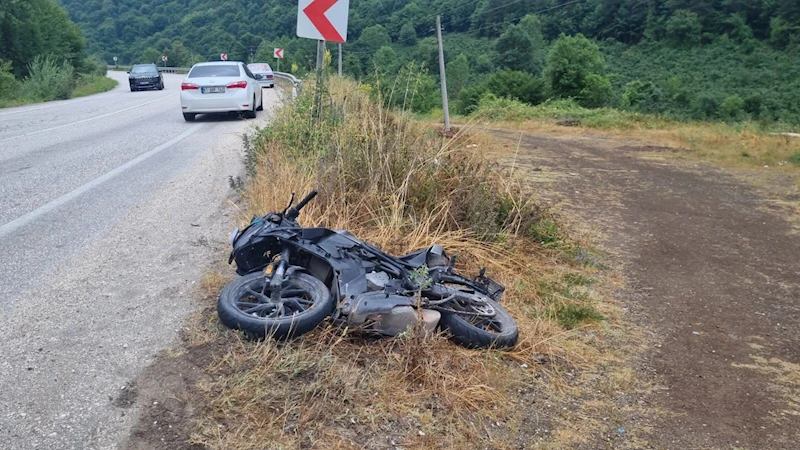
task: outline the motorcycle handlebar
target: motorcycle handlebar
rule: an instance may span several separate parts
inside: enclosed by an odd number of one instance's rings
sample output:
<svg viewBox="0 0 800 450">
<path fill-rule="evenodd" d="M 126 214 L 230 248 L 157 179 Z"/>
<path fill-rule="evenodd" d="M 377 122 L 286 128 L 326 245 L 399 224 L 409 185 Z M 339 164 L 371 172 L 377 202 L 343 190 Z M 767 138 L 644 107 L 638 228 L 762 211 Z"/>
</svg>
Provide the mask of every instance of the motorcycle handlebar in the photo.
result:
<svg viewBox="0 0 800 450">
<path fill-rule="evenodd" d="M 305 197 L 295 206 L 291 208 L 287 214 L 287 217 L 292 220 L 296 219 L 299 215 L 301 209 L 306 206 L 306 204 L 312 200 L 319 193 L 315 190 L 313 190 Z"/>
</svg>

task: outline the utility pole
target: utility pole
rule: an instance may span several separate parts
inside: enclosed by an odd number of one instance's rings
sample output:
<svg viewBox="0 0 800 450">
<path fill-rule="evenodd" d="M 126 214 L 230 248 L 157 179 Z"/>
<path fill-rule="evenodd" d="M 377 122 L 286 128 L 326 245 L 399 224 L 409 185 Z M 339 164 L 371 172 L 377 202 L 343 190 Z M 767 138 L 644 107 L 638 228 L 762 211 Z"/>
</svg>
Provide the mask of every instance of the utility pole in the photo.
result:
<svg viewBox="0 0 800 450">
<path fill-rule="evenodd" d="M 338 43 L 338 74 L 340 78 L 342 75 L 342 43 Z"/>
<path fill-rule="evenodd" d="M 438 41 L 440 74 L 441 80 L 441 86 L 445 127 L 445 133 L 450 133 L 451 129 L 450 124 L 449 110 L 447 90 L 446 79 L 444 54 L 443 53 L 443 46 L 441 30 L 441 15 L 436 15 L 436 28 Z"/>
</svg>

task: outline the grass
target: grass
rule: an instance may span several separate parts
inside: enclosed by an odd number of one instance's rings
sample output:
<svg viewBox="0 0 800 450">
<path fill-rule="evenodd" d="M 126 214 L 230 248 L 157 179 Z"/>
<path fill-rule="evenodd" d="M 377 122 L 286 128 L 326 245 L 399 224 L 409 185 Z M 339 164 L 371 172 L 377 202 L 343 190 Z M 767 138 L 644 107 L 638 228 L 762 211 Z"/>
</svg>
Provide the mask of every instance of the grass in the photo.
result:
<svg viewBox="0 0 800 450">
<path fill-rule="evenodd" d="M 706 161 L 722 165 L 755 168 L 768 168 L 790 171 L 800 167 L 800 139 L 780 134 L 786 130 L 784 125 L 778 124 L 766 125 L 755 122 L 724 123 L 720 122 L 679 122 L 656 116 L 606 108 L 590 109 L 584 108 L 571 101 L 550 101 L 538 106 L 532 106 L 513 100 L 485 97 L 472 117 L 466 118 L 471 124 L 480 123 L 504 128 L 563 134 L 592 134 L 633 139 L 645 144 L 673 150 L 678 155 L 690 155 Z"/>
<path fill-rule="evenodd" d="M 117 81 L 105 76 L 97 75 L 87 75 L 81 77 L 77 87 L 72 91 L 71 98 L 77 98 L 109 91 L 118 85 Z"/>
<path fill-rule="evenodd" d="M 562 413 L 543 410 L 535 401 L 567 394 L 569 383 L 564 374 L 595 366 L 612 351 L 599 351 L 595 325 L 605 317 L 613 319 L 616 310 L 594 288 L 602 270 L 574 258 L 579 245 L 514 177 L 484 160 L 473 149 L 469 135 L 445 140 L 434 128 L 391 111 L 353 82 L 335 79 L 326 86 L 323 120 L 313 120 L 313 87 L 275 117 L 270 127 L 247 141 L 249 178 L 243 192 L 242 220 L 284 207 L 290 192 L 303 193 L 315 187 L 321 194 L 303 210 L 302 224 L 346 229 L 391 253 L 401 253 L 437 242 L 458 255 L 458 271 L 473 275 L 483 266 L 508 287 L 503 302 L 520 327 L 520 342 L 509 352 L 467 350 L 453 345 L 443 336 L 372 340 L 353 330 L 323 326 L 294 342 L 248 342 L 220 327 L 213 312 L 213 301 L 228 277 L 210 273 L 202 282 L 209 302 L 205 313 L 195 317 L 188 341 L 190 345 L 216 348 L 199 387 L 192 443 L 211 449 L 300 448 L 468 448 L 476 445 L 502 449 L 553 437 L 552 425 L 542 426 L 539 421 L 555 420 Z M 580 436 L 561 433 L 556 439 L 567 443 Z"/>
<path fill-rule="evenodd" d="M 70 94 L 69 98 L 76 98 L 106 92 L 116 87 L 118 83 L 114 80 L 105 76 L 97 75 L 81 75 L 77 84 Z M 13 98 L 0 98 L 0 108 L 4 108 L 22 106 L 30 104 L 41 103 L 42 100 L 22 96 Z"/>
</svg>

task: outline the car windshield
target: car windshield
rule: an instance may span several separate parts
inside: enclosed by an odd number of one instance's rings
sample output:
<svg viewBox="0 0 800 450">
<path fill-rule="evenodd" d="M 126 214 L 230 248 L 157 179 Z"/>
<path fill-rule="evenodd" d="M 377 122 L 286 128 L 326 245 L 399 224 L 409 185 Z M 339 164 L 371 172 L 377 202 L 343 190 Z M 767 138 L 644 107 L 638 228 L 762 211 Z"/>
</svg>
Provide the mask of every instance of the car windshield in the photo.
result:
<svg viewBox="0 0 800 450">
<path fill-rule="evenodd" d="M 271 67 L 267 64 L 248 64 L 248 68 L 254 73 L 267 73 L 272 72 L 272 71 Z"/>
<path fill-rule="evenodd" d="M 131 71 L 131 73 L 135 74 L 144 73 L 157 73 L 158 70 L 153 66 L 134 66 Z"/>
<path fill-rule="evenodd" d="M 192 69 L 187 78 L 214 77 L 235 77 L 240 75 L 240 71 L 238 65 L 234 64 L 223 65 L 220 64 L 211 65 L 197 66 Z"/>
</svg>

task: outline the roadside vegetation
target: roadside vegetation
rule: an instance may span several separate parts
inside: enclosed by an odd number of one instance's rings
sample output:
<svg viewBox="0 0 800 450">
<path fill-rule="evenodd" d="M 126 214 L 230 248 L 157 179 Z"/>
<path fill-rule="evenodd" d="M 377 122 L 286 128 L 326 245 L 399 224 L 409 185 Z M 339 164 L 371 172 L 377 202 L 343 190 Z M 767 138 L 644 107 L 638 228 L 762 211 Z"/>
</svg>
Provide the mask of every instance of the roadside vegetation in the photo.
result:
<svg viewBox="0 0 800 450">
<path fill-rule="evenodd" d="M 211 272 L 202 282 L 207 302 L 204 311 L 194 319 L 186 336 L 187 351 L 174 354 L 203 374 L 185 396 L 194 426 L 189 427 L 192 443 L 217 449 L 283 448 L 463 448 L 477 444 L 507 449 L 530 442 L 578 442 L 588 438 L 565 427 L 567 412 L 551 406 L 571 396 L 570 411 L 578 411 L 578 373 L 594 373 L 617 352 L 603 347 L 605 331 L 615 327 L 616 308 L 605 301 L 608 272 L 599 253 L 569 233 L 514 175 L 483 159 L 472 137 L 443 138 L 436 129 L 402 111 L 391 111 L 380 91 L 345 79 L 333 79 L 326 86 L 322 111 L 314 110 L 313 85 L 291 106 L 284 107 L 267 128 L 246 140 L 248 180 L 232 182 L 243 195 L 242 224 L 253 215 L 283 208 L 291 192 L 304 193 L 315 187 L 321 194 L 303 210 L 302 224 L 345 229 L 391 253 L 402 253 L 438 242 L 459 256 L 458 270 L 474 274 L 483 266 L 508 287 L 503 302 L 520 326 L 520 341 L 512 351 L 471 351 L 452 344 L 443 336 L 428 337 L 410 336 L 378 340 L 360 335 L 357 331 L 325 326 L 293 342 L 251 342 L 218 324 L 214 307 L 219 290 L 233 278 L 228 272 Z M 589 416 L 608 412 L 595 404 Z M 146 427 L 158 416 L 147 416 L 140 422 Z M 599 424 L 591 420 L 580 423 L 581 429 Z"/>
<path fill-rule="evenodd" d="M 107 65 L 95 58 L 87 57 L 84 52 L 85 45 L 79 28 L 70 21 L 65 10 L 53 0 L 35 0 L 28 2 L 4 2 L 0 7 L 0 107 L 13 106 L 30 103 L 65 99 L 110 90 L 117 83 L 105 77 Z"/>
</svg>

